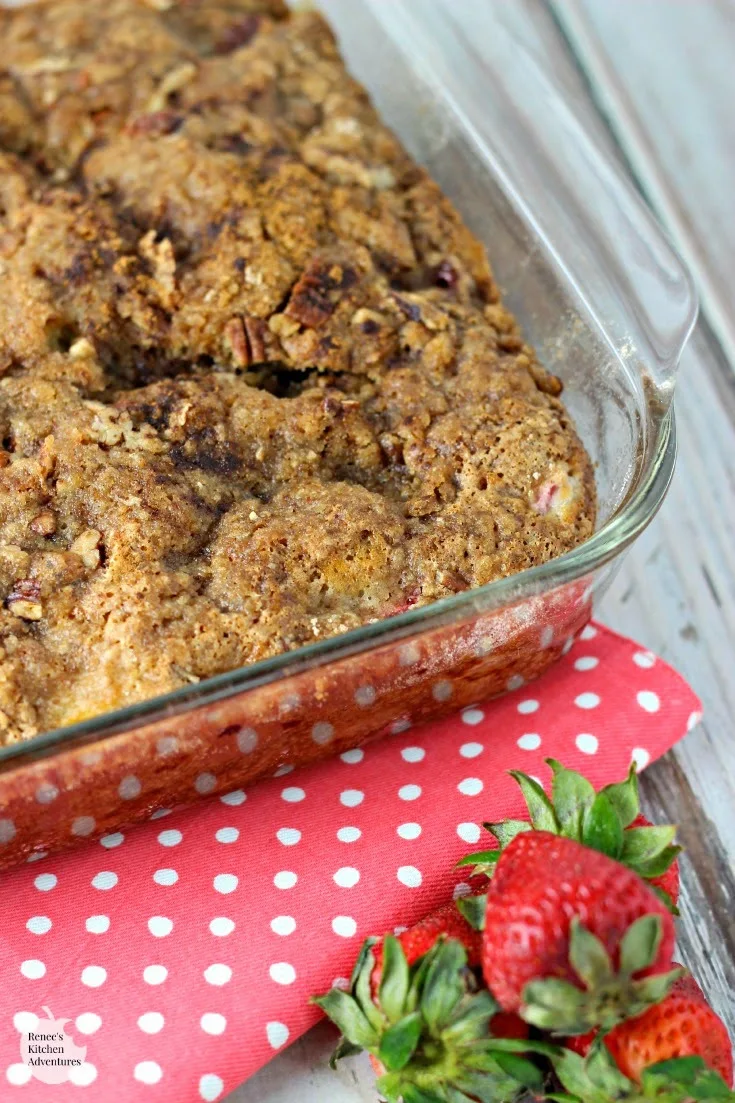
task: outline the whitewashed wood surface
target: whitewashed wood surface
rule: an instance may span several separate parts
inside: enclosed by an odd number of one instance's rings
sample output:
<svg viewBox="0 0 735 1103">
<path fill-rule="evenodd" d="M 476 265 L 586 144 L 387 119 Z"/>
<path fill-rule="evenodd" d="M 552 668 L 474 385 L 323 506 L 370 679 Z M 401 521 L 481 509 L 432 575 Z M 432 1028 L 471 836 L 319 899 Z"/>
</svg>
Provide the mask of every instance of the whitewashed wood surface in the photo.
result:
<svg viewBox="0 0 735 1103">
<path fill-rule="evenodd" d="M 705 702 L 705 721 L 672 752 L 645 773 L 644 801 L 660 817 L 679 822 L 684 845 L 682 919 L 679 926 L 680 951 L 735 1034 L 735 667 L 735 365 L 722 350 L 735 354 L 735 125 L 734 117 L 735 0 L 557 0 L 554 7 L 561 29 L 542 0 L 457 0 L 457 10 L 473 23 L 476 43 L 498 17 L 507 20 L 547 57 L 562 81 L 572 90 L 586 89 L 585 120 L 605 145 L 614 145 L 694 266 L 703 295 L 705 317 L 683 358 L 676 402 L 680 449 L 676 478 L 661 513 L 630 552 L 615 585 L 597 614 L 615 629 L 633 636 L 681 670 Z M 372 1075 L 365 1059 L 347 1062 L 336 1075 L 325 1067 L 334 1036 L 324 1024 L 281 1055 L 230 1097 L 227 1103 L 376 1103 Z"/>
</svg>

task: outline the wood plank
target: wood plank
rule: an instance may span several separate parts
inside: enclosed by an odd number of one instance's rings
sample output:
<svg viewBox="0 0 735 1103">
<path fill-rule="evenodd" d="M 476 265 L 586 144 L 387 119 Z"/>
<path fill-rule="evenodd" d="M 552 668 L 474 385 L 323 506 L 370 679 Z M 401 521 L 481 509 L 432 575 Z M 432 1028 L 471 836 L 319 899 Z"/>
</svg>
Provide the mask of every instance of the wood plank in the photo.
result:
<svg viewBox="0 0 735 1103">
<path fill-rule="evenodd" d="M 365 1054 L 341 1063 L 336 1072 L 328 1068 L 328 1061 L 337 1035 L 328 1024 L 321 1024 L 263 1069 L 227 1099 L 226 1103 L 376 1103 L 375 1078 Z"/>
<path fill-rule="evenodd" d="M 704 311 L 731 363 L 735 367 L 735 187 L 735 115 L 731 109 L 735 100 L 735 0 L 700 0 L 696 3 L 611 3 L 607 0 L 551 0 L 552 8 L 571 43 L 590 84 L 593 95 L 625 153 L 642 190 L 662 218 L 697 280 Z"/>
<path fill-rule="evenodd" d="M 646 772 L 642 785 L 645 804 L 657 820 L 679 822 L 687 855 L 683 861 L 682 917 L 679 923 L 679 944 L 684 959 L 701 982 L 715 1007 L 735 1033 L 735 1012 L 731 995 L 735 981 L 735 932 L 731 918 L 735 910 L 735 760 L 731 752 L 735 695 L 732 669 L 735 656 L 735 627 L 732 616 L 735 576 L 735 490 L 731 457 L 735 455 L 735 401 L 723 401 L 723 384 L 732 379 L 716 348 L 703 332 L 697 333 L 683 359 L 676 403 L 680 443 L 677 473 L 661 513 L 630 551 L 613 588 L 598 613 L 610 626 L 635 637 L 680 670 L 703 699 L 706 718 L 669 755 Z"/>
</svg>

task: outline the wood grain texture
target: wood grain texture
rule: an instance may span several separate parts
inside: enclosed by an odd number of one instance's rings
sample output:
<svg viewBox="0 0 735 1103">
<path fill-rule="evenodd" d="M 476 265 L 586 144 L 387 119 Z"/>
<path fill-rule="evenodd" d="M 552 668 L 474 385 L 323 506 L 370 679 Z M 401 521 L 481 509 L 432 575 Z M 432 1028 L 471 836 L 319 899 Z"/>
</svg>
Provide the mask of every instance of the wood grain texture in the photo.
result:
<svg viewBox="0 0 735 1103">
<path fill-rule="evenodd" d="M 592 95 L 621 146 L 644 193 L 663 219 L 698 283 L 703 309 L 731 363 L 735 366 L 735 209 L 735 115 L 731 109 L 735 99 L 735 0 L 647 0 L 612 3 L 608 0 L 550 0 L 551 6 L 565 32 L 590 85 Z"/>
<path fill-rule="evenodd" d="M 735 375 L 717 340 L 702 325 L 683 356 L 676 405 L 680 446 L 677 473 L 662 512 L 630 551 L 616 583 L 597 614 L 612 627 L 637 639 L 678 668 L 704 700 L 705 719 L 677 748 L 646 772 L 642 787 L 645 806 L 656 819 L 679 822 L 687 853 L 683 860 L 682 918 L 679 924 L 679 950 L 735 1036 L 735 793 L 735 386 Z M 667 188 L 698 259 L 698 276 L 708 298 L 709 314 L 721 340 L 735 353 L 735 304 L 728 275 L 735 271 L 735 190 L 735 133 L 732 112 L 732 69 L 723 69 L 724 54 L 735 55 L 734 0 L 625 3 L 625 19 L 620 18 L 621 5 L 604 0 L 580 0 L 609 52 L 608 62 L 634 109 L 618 113 L 614 103 L 607 103 L 608 120 L 588 92 L 596 74 L 585 70 L 585 53 L 575 56 L 543 0 L 462 0 L 455 10 L 472 25 L 475 41 L 492 32 L 493 19 L 506 21 L 552 67 L 560 83 L 577 100 L 581 116 L 600 144 L 620 160 L 630 159 L 636 178 L 656 204 L 651 175 L 645 177 L 626 137 L 634 120 L 637 143 L 654 151 L 657 180 Z M 366 1061 L 357 1058 L 335 1076 L 325 1067 L 333 1036 L 325 1025 L 308 1035 L 231 1096 L 229 1103 L 376 1103 L 371 1073 Z M 679 228 L 659 194 L 658 210 L 678 238 Z M 656 44 L 654 65 L 648 63 L 651 40 Z"/>
<path fill-rule="evenodd" d="M 722 392 L 732 387 L 732 374 L 704 333 L 698 331 L 683 359 L 676 404 L 680 443 L 678 471 L 660 515 L 630 551 L 621 573 L 598 615 L 611 626 L 636 638 L 676 667 L 688 679 L 703 700 L 706 719 L 669 754 L 645 773 L 642 786 L 645 805 L 657 820 L 680 823 L 680 837 L 688 852 L 683 860 L 682 917 L 678 926 L 680 952 L 731 1029 L 735 1033 L 735 1010 L 732 999 L 735 976 L 735 768 L 734 742 L 735 685 L 731 676 L 735 657 L 735 628 L 732 612 L 735 607 L 735 481 L 732 474 L 735 451 L 735 393 L 729 400 Z"/>
</svg>

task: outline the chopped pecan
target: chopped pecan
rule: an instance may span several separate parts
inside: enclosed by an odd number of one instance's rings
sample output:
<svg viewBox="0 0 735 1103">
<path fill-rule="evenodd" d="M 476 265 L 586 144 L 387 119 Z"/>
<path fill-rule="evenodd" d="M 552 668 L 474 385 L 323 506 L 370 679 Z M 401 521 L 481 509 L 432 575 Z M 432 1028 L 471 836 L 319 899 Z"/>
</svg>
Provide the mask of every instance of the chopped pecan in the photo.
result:
<svg viewBox="0 0 735 1103">
<path fill-rule="evenodd" d="M 194 78 L 197 72 L 197 67 L 192 61 L 182 61 L 164 75 L 158 87 L 151 97 L 147 105 L 147 113 L 154 113 L 166 109 L 168 97 L 179 91 Z"/>
<path fill-rule="evenodd" d="M 40 598 L 40 585 L 36 579 L 25 578 L 16 581 L 13 589 L 8 595 L 6 602 L 7 607 L 14 615 L 26 620 L 35 621 L 40 620 L 44 614 Z"/>
<path fill-rule="evenodd" d="M 225 29 L 215 44 L 214 49 L 215 53 L 222 55 L 230 53 L 248 44 L 257 32 L 261 22 L 261 17 L 255 13 L 249 13 Z"/>
<path fill-rule="evenodd" d="M 266 348 L 264 339 L 266 331 L 266 325 L 262 320 L 246 314 L 244 314 L 243 319 L 249 350 L 251 364 L 260 363 L 266 361 Z"/>
<path fill-rule="evenodd" d="M 439 572 L 438 577 L 439 583 L 447 589 L 455 593 L 464 591 L 469 588 L 469 582 L 462 573 L 456 570 L 444 570 Z"/>
<path fill-rule="evenodd" d="M 158 241 L 156 231 L 151 229 L 140 239 L 139 248 L 141 254 L 151 266 L 155 280 L 155 288 L 162 305 L 167 309 L 173 308 L 176 289 L 176 260 L 172 244 L 169 238 L 165 237 Z"/>
<path fill-rule="evenodd" d="M 304 272 L 293 288 L 285 313 L 309 328 L 319 328 L 331 317 L 343 292 L 348 291 L 358 281 L 358 276 L 354 269 L 338 264 L 329 264 L 317 259 Z"/>
<path fill-rule="evenodd" d="M 95 348 L 91 341 L 86 337 L 80 337 L 73 342 L 69 348 L 69 356 L 73 359 L 83 359 L 95 355 Z"/>
<path fill-rule="evenodd" d="M 133 118 L 126 127 L 126 133 L 133 136 L 155 137 L 168 135 L 179 129 L 183 122 L 183 116 L 167 109 L 145 113 Z"/>
<path fill-rule="evenodd" d="M 95 569 L 99 566 L 101 558 L 99 548 L 102 538 L 101 531 L 94 529 L 86 529 L 73 542 L 70 547 L 71 551 L 80 557 L 85 567 L 91 570 Z"/>
<path fill-rule="evenodd" d="M 6 451 L 0 448 L 0 469 L 7 467 L 11 462 L 11 455 Z"/>
<path fill-rule="evenodd" d="M 29 527 L 34 533 L 45 537 L 53 535 L 56 531 L 56 517 L 53 511 L 47 509 L 41 511 L 30 523 Z"/>
<path fill-rule="evenodd" d="M 249 346 L 244 322 L 241 316 L 233 316 L 227 323 L 224 330 L 225 343 L 229 346 L 233 360 L 239 367 L 248 367 L 250 362 Z"/>
<path fill-rule="evenodd" d="M 404 464 L 404 444 L 400 437 L 395 434 L 386 432 L 381 435 L 379 439 L 380 448 L 390 464 L 396 466 Z"/>
</svg>

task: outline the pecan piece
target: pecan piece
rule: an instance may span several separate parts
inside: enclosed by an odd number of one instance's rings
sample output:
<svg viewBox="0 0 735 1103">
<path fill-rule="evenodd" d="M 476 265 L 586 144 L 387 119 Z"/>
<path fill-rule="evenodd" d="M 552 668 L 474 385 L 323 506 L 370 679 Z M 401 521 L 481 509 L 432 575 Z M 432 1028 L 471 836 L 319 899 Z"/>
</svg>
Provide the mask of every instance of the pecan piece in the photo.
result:
<svg viewBox="0 0 735 1103">
<path fill-rule="evenodd" d="M 266 325 L 262 320 L 249 315 L 245 314 L 243 319 L 249 350 L 251 364 L 264 362 L 267 359 L 265 341 Z"/>
<path fill-rule="evenodd" d="M 29 527 L 35 534 L 46 537 L 53 535 L 56 531 L 56 517 L 53 511 L 47 509 L 41 511 L 30 523 Z"/>
<path fill-rule="evenodd" d="M 222 55 L 228 54 L 244 46 L 248 45 L 258 30 L 261 22 L 261 16 L 255 13 L 249 13 L 227 28 L 226 28 L 215 44 L 214 53 Z"/>
<path fill-rule="evenodd" d="M 156 137 L 168 135 L 179 129 L 183 122 L 183 116 L 167 109 L 157 111 L 147 112 L 136 117 L 129 122 L 125 129 L 127 134 L 133 136 Z"/>
<path fill-rule="evenodd" d="M 44 614 L 40 598 L 40 584 L 35 579 L 25 578 L 16 581 L 13 589 L 8 595 L 6 602 L 8 609 L 16 616 L 25 620 L 34 621 L 40 620 Z"/>
<path fill-rule="evenodd" d="M 147 113 L 154 113 L 166 109 L 169 97 L 180 90 L 197 75 L 197 67 L 192 61 L 182 61 L 163 76 L 156 90 L 150 98 L 147 105 Z"/>
<path fill-rule="evenodd" d="M 242 316 L 233 316 L 227 323 L 224 330 L 224 339 L 230 350 L 234 363 L 241 367 L 247 367 L 250 363 L 250 354 L 245 326 Z"/>
<path fill-rule="evenodd" d="M 334 312 L 342 293 L 349 290 L 358 281 L 358 275 L 352 268 L 338 264 L 329 264 L 317 259 L 303 273 L 293 288 L 285 313 L 302 324 L 310 328 L 318 328 L 325 324 Z"/>
<path fill-rule="evenodd" d="M 99 566 L 101 558 L 99 548 L 102 538 L 101 531 L 93 529 L 86 529 L 73 542 L 70 547 L 70 551 L 78 555 L 81 559 L 85 567 L 91 570 L 95 569 Z"/>
</svg>

